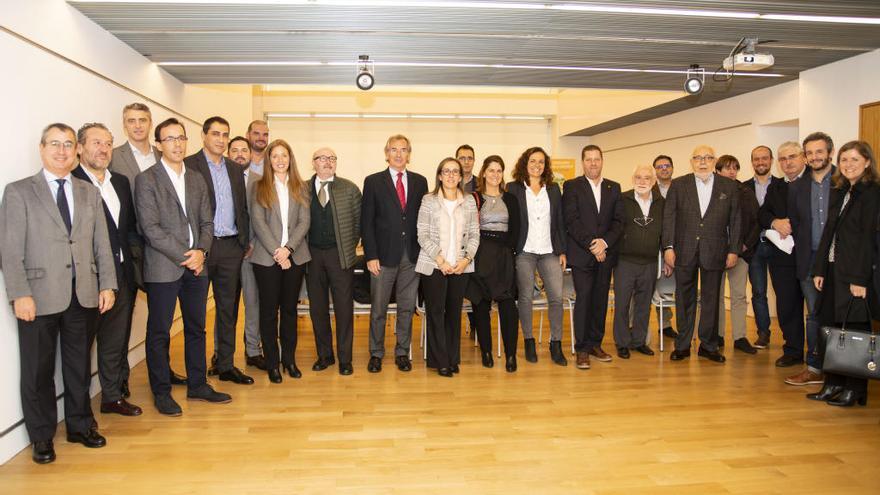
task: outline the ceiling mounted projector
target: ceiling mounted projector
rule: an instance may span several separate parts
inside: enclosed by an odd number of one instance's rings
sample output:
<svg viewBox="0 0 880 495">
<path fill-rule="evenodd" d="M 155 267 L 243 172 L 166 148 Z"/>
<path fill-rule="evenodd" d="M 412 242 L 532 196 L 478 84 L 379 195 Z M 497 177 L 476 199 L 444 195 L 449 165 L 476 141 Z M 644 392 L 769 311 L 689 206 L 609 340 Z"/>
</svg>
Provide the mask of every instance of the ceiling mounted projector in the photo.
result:
<svg viewBox="0 0 880 495">
<path fill-rule="evenodd" d="M 723 69 L 729 71 L 739 70 L 742 71 L 757 71 L 765 69 L 774 65 L 774 55 L 757 52 L 757 47 L 760 43 L 757 38 L 747 38 L 743 37 L 728 57 L 723 60 L 722 65 Z M 765 43 L 773 41 L 765 41 Z"/>
</svg>

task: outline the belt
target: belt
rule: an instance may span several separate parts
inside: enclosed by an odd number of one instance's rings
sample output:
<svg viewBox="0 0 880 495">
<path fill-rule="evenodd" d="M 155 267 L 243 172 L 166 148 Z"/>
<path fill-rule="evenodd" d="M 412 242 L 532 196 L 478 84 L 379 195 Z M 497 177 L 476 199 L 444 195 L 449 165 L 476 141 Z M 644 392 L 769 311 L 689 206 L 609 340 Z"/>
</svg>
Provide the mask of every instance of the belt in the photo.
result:
<svg viewBox="0 0 880 495">
<path fill-rule="evenodd" d="M 214 239 L 217 240 L 222 240 L 237 239 L 238 235 L 236 234 L 237 235 L 221 236 L 214 236 Z"/>
</svg>

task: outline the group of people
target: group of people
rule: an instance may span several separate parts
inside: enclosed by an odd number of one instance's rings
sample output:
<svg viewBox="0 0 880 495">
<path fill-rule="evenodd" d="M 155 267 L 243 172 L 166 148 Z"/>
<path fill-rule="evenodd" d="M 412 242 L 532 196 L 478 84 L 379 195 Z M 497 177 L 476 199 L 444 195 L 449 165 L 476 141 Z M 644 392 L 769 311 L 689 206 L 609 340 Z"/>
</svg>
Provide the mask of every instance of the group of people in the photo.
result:
<svg viewBox="0 0 880 495">
<path fill-rule="evenodd" d="M 693 172 L 673 180 L 673 159 L 664 155 L 634 169 L 630 191 L 603 177 L 603 152 L 593 144 L 581 150 L 583 175 L 557 185 L 548 153 L 538 146 L 524 150 L 513 167 L 511 183 L 504 182 L 505 162 L 499 155 L 487 156 L 476 174 L 474 147 L 463 145 L 438 164 L 431 191 L 426 177 L 408 169 L 412 148 L 408 137 L 393 134 L 385 143 L 386 168 L 365 178 L 363 189 L 337 174 L 338 157 L 332 148 L 320 148 L 310 155 L 314 174 L 304 181 L 289 143 L 270 139 L 266 121 L 251 121 L 245 136 L 230 137 L 230 123 L 218 116 L 203 122 L 201 149 L 188 156 L 185 125 L 172 117 L 153 127 L 149 107 L 133 102 L 122 113 L 127 142 L 115 148 L 112 134 L 103 123 L 86 123 L 78 131 L 58 122 L 44 128 L 39 145 L 42 168 L 36 175 L 7 185 L 0 207 L 0 251 L 7 290 L 19 327 L 22 407 L 35 463 L 53 462 L 57 418 L 54 381 L 55 346 L 60 334 L 67 440 L 93 448 L 105 446 L 89 403 L 90 349 L 96 340 L 102 412 L 137 417 L 143 410 L 130 402 L 128 350 L 136 290 L 146 292 L 148 309 L 146 352 L 149 381 L 157 411 L 177 417 L 183 412 L 171 394 L 173 385 L 186 386 L 186 399 L 226 404 L 232 397 L 211 387 L 206 376 L 245 386 L 255 381 L 234 364 L 239 301 L 244 300 L 243 344 L 246 364 L 265 371 L 271 384 L 303 376 L 296 362 L 298 301 L 305 280 L 317 353 L 314 372 L 337 365 L 340 375 L 352 375 L 354 280 L 359 244 L 370 280 L 369 373 L 382 372 L 388 309 L 394 297 L 395 329 L 394 363 L 400 371 L 411 371 L 412 317 L 420 296 L 425 303 L 427 366 L 446 378 L 459 373 L 462 306 L 467 298 L 485 367 L 493 367 L 490 311 L 496 304 L 507 372 L 515 372 L 519 327 L 529 363 L 539 360 L 532 325 L 537 272 L 546 295 L 550 328 L 549 355 L 555 365 L 568 365 L 562 348 L 563 278 L 569 267 L 576 294 L 573 319 L 577 368 L 589 369 L 591 359 L 606 362 L 613 358 L 602 349 L 609 292 L 613 275 L 615 304 L 613 331 L 618 358 L 655 353 L 646 343 L 651 302 L 658 278 L 675 277 L 677 333 L 665 317 L 660 323 L 664 336 L 675 338 L 674 362 L 688 358 L 700 303 L 698 356 L 724 363 L 723 279 L 730 283 L 733 347 L 750 355 L 769 345 L 770 321 L 766 292 L 768 268 L 777 297 L 777 313 L 785 345 L 776 366 L 803 364 L 806 334 L 806 368 L 785 380 L 791 385 L 825 384 L 812 398 L 838 405 L 865 404 L 866 382 L 822 373 L 818 325 L 844 321 L 867 327 L 877 304 L 875 288 L 880 188 L 875 158 L 868 144 L 857 140 L 842 146 L 834 169 L 832 138 L 819 132 L 777 148 L 782 179 L 771 176 L 772 149 L 759 145 L 750 154 L 755 176 L 742 184 L 735 180 L 741 164 L 732 155 L 717 156 L 710 146 L 697 146 L 690 160 Z M 170 369 L 170 330 L 178 301 L 183 321 L 186 376 Z M 206 307 L 210 285 L 215 306 L 214 351 L 209 368 L 206 355 Z M 753 345 L 746 338 L 746 279 L 750 279 L 758 336 Z M 846 312 L 853 296 L 870 303 Z M 336 349 L 334 353 L 331 315 L 336 322 Z"/>
</svg>

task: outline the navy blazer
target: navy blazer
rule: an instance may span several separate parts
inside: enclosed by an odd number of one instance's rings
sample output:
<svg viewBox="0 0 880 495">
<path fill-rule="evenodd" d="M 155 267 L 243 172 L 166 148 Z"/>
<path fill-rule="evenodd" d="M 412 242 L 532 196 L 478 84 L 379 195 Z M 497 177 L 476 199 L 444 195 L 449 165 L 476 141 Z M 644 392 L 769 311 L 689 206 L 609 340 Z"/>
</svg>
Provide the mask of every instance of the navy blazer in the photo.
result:
<svg viewBox="0 0 880 495">
<path fill-rule="evenodd" d="M 232 193 L 235 222 L 238 231 L 237 240 L 243 249 L 247 249 L 250 239 L 246 184 L 245 184 L 243 171 L 239 165 L 224 157 L 227 173 L 229 177 Z M 207 186 L 211 205 L 212 220 L 216 210 L 216 195 L 210 170 L 203 148 L 197 152 L 185 158 L 184 163 L 186 167 L 201 174 Z"/>
<path fill-rule="evenodd" d="M 788 184 L 787 207 L 788 217 L 790 221 L 795 243 L 794 253 L 798 280 L 804 280 L 809 277 L 812 269 L 812 220 L 811 187 L 812 177 L 810 169 L 806 169 L 800 178 Z M 833 176 L 837 168 L 833 166 L 828 174 Z M 831 205 L 831 197 L 828 201 L 829 209 Z"/>
<path fill-rule="evenodd" d="M 552 254 L 557 255 L 566 254 L 566 246 L 565 223 L 562 202 L 562 194 L 559 187 L 555 182 L 545 184 L 550 204 L 550 230 L 552 250 Z M 526 185 L 520 182 L 512 182 L 507 184 L 508 191 L 517 199 L 520 219 L 519 226 L 519 239 L 516 245 L 516 253 L 522 253 L 528 236 L 529 225 L 528 210 L 526 198 Z"/>
<path fill-rule="evenodd" d="M 406 246 L 410 260 L 414 265 L 417 261 L 420 250 L 417 238 L 417 218 L 423 197 L 428 191 L 427 178 L 411 170 L 406 171 L 407 190 L 406 209 L 402 210 L 397 194 L 396 187 L 389 172 L 386 168 L 381 171 L 367 176 L 364 182 L 361 209 L 361 235 L 365 260 L 379 260 L 382 266 L 395 267 L 399 265 L 403 255 L 403 247 Z"/>
<path fill-rule="evenodd" d="M 619 183 L 603 178 L 601 184 L 601 207 L 597 208 L 594 194 L 587 178 L 583 175 L 574 179 L 568 180 L 563 184 L 563 211 L 567 234 L 567 264 L 584 269 L 595 266 L 599 263 L 588 248 L 593 239 L 602 238 L 608 245 L 605 263 L 612 267 L 616 265 L 619 251 L 619 244 L 623 231 L 624 212 L 621 197 L 621 188 Z"/>
</svg>

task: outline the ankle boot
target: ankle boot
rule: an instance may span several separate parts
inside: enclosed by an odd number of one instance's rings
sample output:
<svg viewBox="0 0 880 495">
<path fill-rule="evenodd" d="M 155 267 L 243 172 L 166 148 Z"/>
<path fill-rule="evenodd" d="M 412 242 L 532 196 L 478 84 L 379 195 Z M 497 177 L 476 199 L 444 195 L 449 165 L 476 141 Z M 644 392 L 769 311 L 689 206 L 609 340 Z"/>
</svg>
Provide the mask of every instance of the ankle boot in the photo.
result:
<svg viewBox="0 0 880 495">
<path fill-rule="evenodd" d="M 506 363 L 505 367 L 507 372 L 515 372 L 517 369 L 516 355 L 511 355 L 513 356 L 508 356 L 506 359 Z"/>
<path fill-rule="evenodd" d="M 525 357 L 528 362 L 534 363 L 538 361 L 538 357 L 537 357 L 535 340 L 533 337 L 528 339 L 524 339 L 524 345 Z"/>
<path fill-rule="evenodd" d="M 561 366 L 567 366 L 568 362 L 564 356 L 561 345 L 561 341 L 551 341 L 549 346 L 550 350 L 551 358 L 554 363 Z"/>
<path fill-rule="evenodd" d="M 487 368 L 491 368 L 494 366 L 494 362 L 493 357 L 491 352 L 482 352 L 482 365 Z"/>
<path fill-rule="evenodd" d="M 865 406 L 867 403 L 867 398 L 865 393 L 859 393 L 849 389 L 844 389 L 842 393 L 835 399 L 828 400 L 826 404 L 841 407 L 850 407 L 857 403 L 861 406 Z"/>
<path fill-rule="evenodd" d="M 833 399 L 843 392 L 843 387 L 839 385 L 832 385 L 824 384 L 822 388 L 819 392 L 807 394 L 806 397 L 811 400 L 822 401 L 828 401 Z"/>
</svg>

